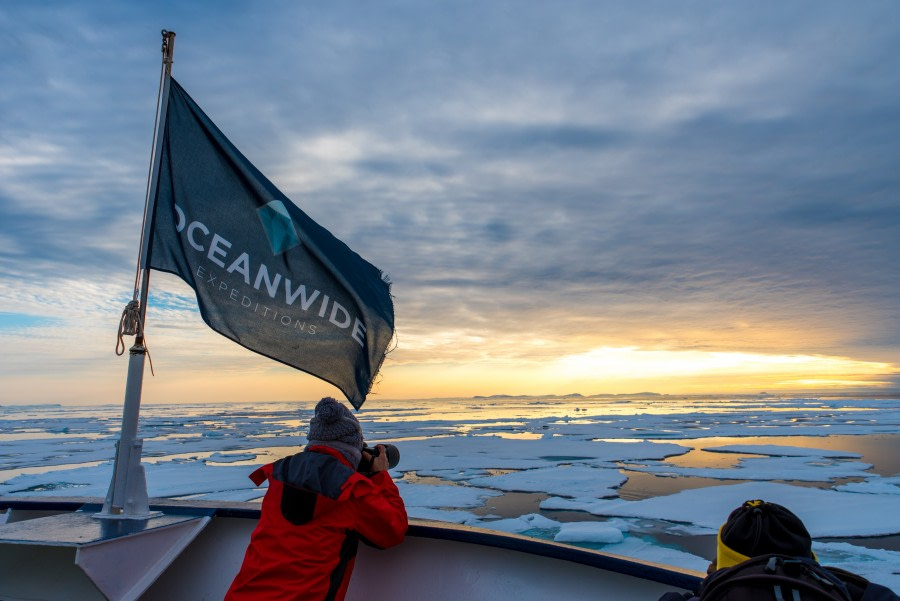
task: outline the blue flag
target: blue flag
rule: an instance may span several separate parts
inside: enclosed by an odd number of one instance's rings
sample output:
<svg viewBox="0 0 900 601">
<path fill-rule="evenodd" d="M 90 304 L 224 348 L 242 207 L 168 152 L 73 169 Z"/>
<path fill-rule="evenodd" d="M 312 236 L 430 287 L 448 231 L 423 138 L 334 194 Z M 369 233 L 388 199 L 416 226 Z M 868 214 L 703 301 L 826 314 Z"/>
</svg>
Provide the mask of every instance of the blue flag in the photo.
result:
<svg viewBox="0 0 900 601">
<path fill-rule="evenodd" d="M 213 330 L 251 350 L 311 374 L 337 386 L 357 410 L 364 403 L 393 335 L 394 313 L 390 289 L 381 272 L 301 211 L 239 152 L 173 78 L 171 85 L 164 131 L 155 211 L 151 219 L 149 267 L 178 275 L 195 290 L 202 318 Z"/>
</svg>

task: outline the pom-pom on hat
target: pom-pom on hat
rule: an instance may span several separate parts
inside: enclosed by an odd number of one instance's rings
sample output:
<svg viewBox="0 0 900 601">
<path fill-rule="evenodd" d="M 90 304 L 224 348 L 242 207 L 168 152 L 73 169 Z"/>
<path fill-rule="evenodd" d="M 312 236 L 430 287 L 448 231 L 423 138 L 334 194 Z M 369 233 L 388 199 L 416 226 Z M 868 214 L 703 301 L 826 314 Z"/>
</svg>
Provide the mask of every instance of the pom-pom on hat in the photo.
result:
<svg viewBox="0 0 900 601">
<path fill-rule="evenodd" d="M 760 500 L 748 500 L 732 512 L 719 531 L 717 541 L 717 568 L 721 569 L 735 565 L 756 556 L 768 554 L 779 554 L 794 557 L 807 557 L 815 559 L 811 546 L 811 538 L 805 526 L 797 516 L 781 505 Z"/>
<path fill-rule="evenodd" d="M 307 438 L 310 446 L 317 445 L 329 446 L 340 451 L 356 469 L 361 458 L 361 450 L 365 444 L 361 427 L 357 419 L 347 407 L 332 397 L 325 397 L 320 400 L 315 408 L 315 414 L 311 420 Z"/>
</svg>

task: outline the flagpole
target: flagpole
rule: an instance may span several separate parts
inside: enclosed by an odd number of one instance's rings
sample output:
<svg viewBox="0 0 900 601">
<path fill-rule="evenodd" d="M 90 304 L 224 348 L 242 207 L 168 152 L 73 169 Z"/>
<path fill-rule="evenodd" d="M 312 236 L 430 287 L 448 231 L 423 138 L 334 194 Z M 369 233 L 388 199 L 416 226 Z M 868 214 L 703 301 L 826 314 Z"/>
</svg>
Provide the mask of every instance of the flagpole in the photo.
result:
<svg viewBox="0 0 900 601">
<path fill-rule="evenodd" d="M 149 226 L 154 213 L 160 168 L 160 161 L 167 111 L 175 33 L 162 30 L 162 68 L 154 143 L 150 166 L 133 300 L 125 311 L 130 314 L 131 324 L 135 338 L 133 346 L 129 350 L 129 357 L 122 423 L 119 439 L 116 444 L 116 455 L 111 482 L 102 510 L 93 516 L 102 519 L 146 519 L 156 514 L 149 512 L 149 501 L 144 470 L 141 464 L 142 442 L 137 436 L 145 358 L 147 354 L 143 330 L 149 289 L 149 249 L 152 233 Z"/>
</svg>

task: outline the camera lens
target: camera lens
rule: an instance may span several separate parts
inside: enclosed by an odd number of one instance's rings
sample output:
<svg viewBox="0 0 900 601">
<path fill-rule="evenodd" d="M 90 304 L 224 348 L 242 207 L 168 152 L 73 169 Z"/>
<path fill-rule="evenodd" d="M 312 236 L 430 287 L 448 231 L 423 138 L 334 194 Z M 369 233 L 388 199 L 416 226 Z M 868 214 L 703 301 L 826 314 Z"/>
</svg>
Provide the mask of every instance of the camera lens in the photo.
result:
<svg viewBox="0 0 900 601">
<path fill-rule="evenodd" d="M 389 469 L 392 469 L 398 465 L 400 456 L 398 448 L 394 445 L 382 443 L 385 449 L 385 453 L 388 460 Z M 362 450 L 372 456 L 373 458 L 379 456 L 379 449 L 375 447 L 364 446 Z M 371 467 L 371 462 L 361 464 L 361 471 L 368 471 Z"/>
<path fill-rule="evenodd" d="M 384 444 L 385 450 L 388 460 L 390 470 L 391 469 L 397 466 L 399 462 L 400 457 L 399 450 L 396 446 L 389 444 Z"/>
</svg>

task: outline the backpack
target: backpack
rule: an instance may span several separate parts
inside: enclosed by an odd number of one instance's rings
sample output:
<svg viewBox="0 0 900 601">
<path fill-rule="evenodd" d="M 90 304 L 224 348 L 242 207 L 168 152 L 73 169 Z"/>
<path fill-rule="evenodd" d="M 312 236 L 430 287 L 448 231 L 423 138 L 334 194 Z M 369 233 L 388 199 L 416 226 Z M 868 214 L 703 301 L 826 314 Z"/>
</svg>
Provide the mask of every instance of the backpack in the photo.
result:
<svg viewBox="0 0 900 601">
<path fill-rule="evenodd" d="M 753 558 L 731 567 L 719 570 L 705 580 L 699 594 L 699 601 L 851 601 L 851 595 L 842 581 L 810 558 L 795 558 L 779 555 L 764 555 Z"/>
</svg>

